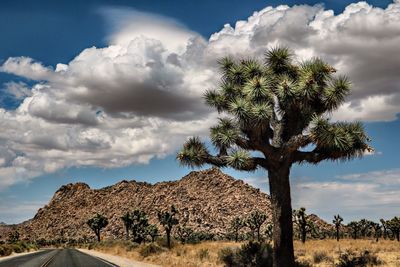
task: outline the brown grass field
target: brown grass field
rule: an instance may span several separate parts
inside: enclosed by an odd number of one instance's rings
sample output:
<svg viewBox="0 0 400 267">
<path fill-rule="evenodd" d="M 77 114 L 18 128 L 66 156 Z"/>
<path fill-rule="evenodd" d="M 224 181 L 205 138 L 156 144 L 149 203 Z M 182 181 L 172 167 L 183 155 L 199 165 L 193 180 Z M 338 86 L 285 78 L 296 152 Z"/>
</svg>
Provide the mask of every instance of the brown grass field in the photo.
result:
<svg viewBox="0 0 400 267">
<path fill-rule="evenodd" d="M 184 244 L 186 245 L 176 244 L 171 250 L 163 249 L 163 250 L 145 257 L 140 254 L 140 250 L 143 249 L 143 246 L 127 248 L 127 246 L 122 243 L 115 242 L 111 244 L 98 246 L 95 249 L 103 252 L 137 260 L 145 262 L 152 263 L 167 267 L 200 267 L 225 266 L 219 259 L 218 254 L 221 249 L 225 247 L 239 247 L 241 243 L 218 241 L 204 242 L 197 244 Z M 357 253 L 367 250 L 376 255 L 383 262 L 382 266 L 400 267 L 400 243 L 396 241 L 386 240 L 380 240 L 376 242 L 372 240 L 359 240 L 345 239 L 339 241 L 328 239 L 326 240 L 310 240 L 303 244 L 299 241 L 295 241 L 295 254 L 297 259 L 303 262 L 307 262 L 314 266 L 335 266 L 341 253 L 345 253 L 349 249 Z"/>
</svg>

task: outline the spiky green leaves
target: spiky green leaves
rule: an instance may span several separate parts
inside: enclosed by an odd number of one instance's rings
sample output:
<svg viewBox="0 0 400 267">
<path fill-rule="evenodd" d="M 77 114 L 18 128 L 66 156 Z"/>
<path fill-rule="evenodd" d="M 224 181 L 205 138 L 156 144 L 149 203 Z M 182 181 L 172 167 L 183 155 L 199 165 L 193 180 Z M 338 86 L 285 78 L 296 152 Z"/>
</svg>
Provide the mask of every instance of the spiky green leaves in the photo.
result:
<svg viewBox="0 0 400 267">
<path fill-rule="evenodd" d="M 358 156 L 362 156 L 364 152 L 370 149 L 367 143 L 369 140 L 364 131 L 362 124 L 358 122 L 352 123 L 331 123 L 327 120 L 316 116 L 313 121 L 314 126 L 311 131 L 311 137 L 316 145 L 316 151 L 322 151 L 329 154 L 331 159 L 350 159 Z"/>
<path fill-rule="evenodd" d="M 344 102 L 345 98 L 350 92 L 350 83 L 347 78 L 348 77 L 342 76 L 332 80 L 329 85 L 326 89 L 324 93 L 324 95 L 323 102 L 325 106 L 327 111 L 331 111 L 336 109 Z"/>
<path fill-rule="evenodd" d="M 198 137 L 192 137 L 185 143 L 182 150 L 178 153 L 177 158 L 182 165 L 192 167 L 198 167 L 202 166 L 205 162 L 205 160 L 209 155 L 209 154 L 206 147 L 205 147 L 204 143 L 202 143 Z"/>
<path fill-rule="evenodd" d="M 210 136 L 211 140 L 215 147 L 219 148 L 220 150 L 225 152 L 225 153 L 222 154 L 226 154 L 227 149 L 234 145 L 240 134 L 240 130 L 238 128 L 236 124 L 232 119 L 225 118 L 221 118 L 219 119 L 219 123 L 218 125 L 211 128 L 210 132 Z"/>
<path fill-rule="evenodd" d="M 285 47 L 274 47 L 276 48 L 269 49 L 265 54 L 265 61 L 267 66 L 274 71 L 277 75 L 283 74 L 287 74 L 293 70 L 292 64 L 293 54 L 289 48 Z"/>
<path fill-rule="evenodd" d="M 240 170 L 254 171 L 255 170 L 257 166 L 254 161 L 250 154 L 247 151 L 243 150 L 236 150 L 226 157 L 226 161 L 227 165 L 235 169 Z"/>
<path fill-rule="evenodd" d="M 221 112 L 225 110 L 227 105 L 227 100 L 225 96 L 215 90 L 207 90 L 204 96 L 206 103 L 210 106 L 216 108 L 218 112 Z"/>
<path fill-rule="evenodd" d="M 243 60 L 241 63 L 243 71 L 244 77 L 248 80 L 252 79 L 256 77 L 261 77 L 264 73 L 264 69 L 262 65 L 256 60 L 252 59 L 246 59 L 248 60 Z"/>
<path fill-rule="evenodd" d="M 250 79 L 244 84 L 243 88 L 243 92 L 246 97 L 251 101 L 255 103 L 260 102 L 272 103 L 273 101 L 273 94 L 271 90 L 271 84 L 267 77 L 255 77 L 251 79 Z"/>
</svg>

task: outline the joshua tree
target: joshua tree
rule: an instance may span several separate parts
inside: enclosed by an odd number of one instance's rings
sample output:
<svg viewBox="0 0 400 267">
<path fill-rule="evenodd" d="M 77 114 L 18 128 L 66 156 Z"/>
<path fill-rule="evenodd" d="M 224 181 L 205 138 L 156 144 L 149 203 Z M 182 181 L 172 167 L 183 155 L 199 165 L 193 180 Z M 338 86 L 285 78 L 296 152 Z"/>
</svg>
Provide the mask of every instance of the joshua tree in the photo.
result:
<svg viewBox="0 0 400 267">
<path fill-rule="evenodd" d="M 261 229 L 262 224 L 266 221 L 267 217 L 267 215 L 257 210 L 250 214 L 249 218 L 247 218 L 246 223 L 246 224 L 250 229 L 252 233 L 256 232 L 257 234 L 257 240 L 260 241 L 261 241 L 260 229 Z"/>
<path fill-rule="evenodd" d="M 194 232 L 192 228 L 188 227 L 184 226 L 178 226 L 176 232 L 177 236 L 179 240 L 182 244 L 186 243 L 193 235 Z"/>
<path fill-rule="evenodd" d="M 97 239 L 100 243 L 101 238 L 100 235 L 101 230 L 107 226 L 108 224 L 108 219 L 104 216 L 98 213 L 96 215 L 87 221 L 87 225 L 94 231 L 97 237 Z"/>
<path fill-rule="evenodd" d="M 133 222 L 132 221 L 131 214 L 128 212 L 126 212 L 121 218 L 124 224 L 126 232 L 126 240 L 129 240 L 129 232 L 131 228 Z"/>
<path fill-rule="evenodd" d="M 146 232 L 151 238 L 151 239 L 153 243 L 158 235 L 159 237 L 159 231 L 157 226 L 153 224 L 151 224 L 146 228 Z"/>
<path fill-rule="evenodd" d="M 165 211 L 163 212 L 159 211 L 158 214 L 158 219 L 160 223 L 164 228 L 166 233 L 167 239 L 167 244 L 168 248 L 171 248 L 171 244 L 170 240 L 171 234 L 173 227 L 179 223 L 178 218 L 177 220 L 176 216 L 178 212 L 176 208 L 172 205 L 170 211 Z"/>
<path fill-rule="evenodd" d="M 10 232 L 8 236 L 8 240 L 6 240 L 10 243 L 14 243 L 18 241 L 19 241 L 20 237 L 20 235 L 18 231 L 12 231 L 14 232 Z"/>
<path fill-rule="evenodd" d="M 363 155 L 366 150 L 371 150 L 367 143 L 369 140 L 365 133 L 361 123 L 330 122 L 327 116 L 341 105 L 350 91 L 350 84 L 346 77 L 334 76 L 336 69 L 321 60 L 316 58 L 297 64 L 293 60 L 292 52 L 286 48 L 274 48 L 266 52 L 264 64 L 250 58 L 238 61 L 228 57 L 219 61 L 222 73 L 221 86 L 216 90 L 207 91 L 205 95 L 206 103 L 215 108 L 220 113 L 224 115 L 216 126 L 211 128 L 211 141 L 218 151 L 216 156 L 212 155 L 203 142 L 197 137 L 189 138 L 176 158 L 184 165 L 195 167 L 210 164 L 219 167 L 232 167 L 238 170 L 251 171 L 261 168 L 268 171 L 269 184 L 273 214 L 274 236 L 274 266 L 294 266 L 292 211 L 289 178 L 290 170 L 293 164 L 307 163 L 316 164 L 324 160 L 349 160 Z M 259 154 L 248 152 L 258 150 Z"/>
<path fill-rule="evenodd" d="M 130 215 L 132 222 L 130 229 L 131 229 L 133 242 L 139 243 L 139 244 L 146 240 L 147 233 L 147 227 L 149 226 L 148 219 L 148 218 L 145 212 L 137 209 L 135 209 Z"/>
<path fill-rule="evenodd" d="M 293 216 L 294 222 L 298 225 L 301 237 L 302 244 L 303 243 L 305 243 L 307 233 L 311 232 L 314 228 L 314 226 L 312 222 L 308 220 L 307 215 L 305 212 L 305 208 L 303 207 L 302 207 L 298 210 L 294 210 L 293 212 Z"/>
<path fill-rule="evenodd" d="M 387 237 L 387 228 L 386 221 L 384 219 L 380 219 L 381 225 L 382 223 L 383 231 L 383 238 L 386 239 Z"/>
<path fill-rule="evenodd" d="M 239 233 L 241 229 L 245 226 L 245 222 L 239 217 L 236 217 L 232 219 L 231 224 L 231 230 L 233 231 L 235 238 L 235 242 L 238 242 L 239 237 Z"/>
<path fill-rule="evenodd" d="M 396 217 L 395 217 L 392 219 L 387 221 L 387 226 L 391 231 L 393 234 L 393 236 L 398 240 L 396 241 L 400 241 L 400 218 Z"/>
<path fill-rule="evenodd" d="M 355 221 L 351 221 L 347 226 L 352 230 L 352 233 L 353 239 L 357 239 L 358 233 L 359 232 L 361 228 L 360 223 Z"/>
<path fill-rule="evenodd" d="M 335 226 L 336 230 L 336 237 L 337 241 L 339 241 L 340 235 L 340 227 L 343 220 L 343 218 L 338 214 L 339 215 L 335 215 L 334 218 L 333 222 Z"/>
<path fill-rule="evenodd" d="M 379 223 L 371 222 L 371 226 L 374 231 L 374 235 L 376 239 L 376 242 L 378 242 L 380 234 L 381 234 L 382 227 Z"/>
<path fill-rule="evenodd" d="M 267 239 L 272 240 L 273 236 L 273 226 L 272 224 L 268 224 L 265 230 L 265 235 L 269 238 Z"/>
<path fill-rule="evenodd" d="M 362 219 L 359 221 L 360 229 L 360 235 L 361 237 L 365 237 L 369 234 L 371 227 L 373 223 L 373 222 L 366 219 Z"/>
</svg>

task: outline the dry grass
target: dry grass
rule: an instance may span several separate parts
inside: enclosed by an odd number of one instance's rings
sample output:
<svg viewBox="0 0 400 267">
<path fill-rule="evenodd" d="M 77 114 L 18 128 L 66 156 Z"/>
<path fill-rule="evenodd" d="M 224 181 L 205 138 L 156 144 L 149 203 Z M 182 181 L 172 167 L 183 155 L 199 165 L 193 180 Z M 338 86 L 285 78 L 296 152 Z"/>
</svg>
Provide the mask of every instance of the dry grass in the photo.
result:
<svg viewBox="0 0 400 267">
<path fill-rule="evenodd" d="M 170 250 L 165 249 L 162 252 L 145 257 L 142 257 L 139 252 L 143 245 L 128 252 L 123 244 L 119 245 L 116 242 L 114 246 L 106 246 L 96 247 L 95 249 L 99 251 L 132 259 L 145 262 L 156 264 L 163 266 L 184 267 L 200 267 L 223 266 L 222 262 L 219 261 L 218 256 L 220 249 L 227 247 L 239 247 L 240 243 L 217 241 L 210 242 L 204 242 L 197 244 L 184 244 L 186 245 L 177 244 Z"/>
<path fill-rule="evenodd" d="M 396 241 L 384 240 L 377 242 L 370 240 L 354 240 L 346 239 L 339 242 L 332 240 L 310 240 L 303 244 L 299 241 L 295 241 L 295 253 L 297 258 L 301 261 L 307 261 L 318 267 L 327 266 L 334 266 L 338 261 L 339 255 L 349 249 L 356 252 L 361 252 L 367 250 L 377 255 L 385 263 L 380 266 L 400 267 L 400 243 Z M 176 245 L 170 250 L 166 249 L 159 253 L 151 255 L 147 257 L 142 257 L 139 252 L 141 247 L 136 248 L 132 248 L 128 251 L 123 243 L 116 242 L 114 246 L 107 246 L 96 248 L 96 250 L 136 260 L 157 264 L 162 266 L 185 267 L 200 267 L 223 266 L 222 262 L 219 261 L 218 256 L 219 251 L 225 247 L 239 247 L 241 243 L 217 241 L 211 242 L 204 242 L 197 244 Z M 318 259 L 319 263 L 314 263 Z"/>
<path fill-rule="evenodd" d="M 303 244 L 299 241 L 295 241 L 295 253 L 298 259 L 302 260 L 306 260 L 313 263 L 313 266 L 334 266 L 334 263 L 338 262 L 339 255 L 347 250 L 351 250 L 358 253 L 368 250 L 369 252 L 374 253 L 384 262 L 383 266 L 400 267 L 400 245 L 398 241 L 384 240 L 379 240 L 379 242 L 375 242 L 374 240 L 359 240 L 345 239 L 338 242 L 335 240 L 310 240 Z M 327 258 L 319 263 L 315 263 L 315 256 L 322 252 L 326 254 Z"/>
</svg>

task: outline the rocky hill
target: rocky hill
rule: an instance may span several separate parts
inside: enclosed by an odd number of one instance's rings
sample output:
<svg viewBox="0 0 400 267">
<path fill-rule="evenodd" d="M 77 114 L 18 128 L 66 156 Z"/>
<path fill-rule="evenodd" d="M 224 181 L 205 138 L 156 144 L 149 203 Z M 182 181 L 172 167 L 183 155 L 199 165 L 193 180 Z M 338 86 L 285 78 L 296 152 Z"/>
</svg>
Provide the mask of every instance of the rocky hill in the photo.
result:
<svg viewBox="0 0 400 267">
<path fill-rule="evenodd" d="M 270 216 L 271 212 L 270 203 L 268 195 L 240 180 L 235 179 L 225 174 L 215 167 L 204 171 L 194 171 L 177 181 L 152 184 L 133 181 L 122 181 L 114 185 L 100 189 L 91 189 L 87 184 L 79 183 L 65 185 L 60 188 L 46 206 L 38 210 L 33 219 L 12 227 L 20 232 L 22 238 L 31 239 L 45 238 L 49 240 L 63 237 L 69 239 L 92 238 L 93 234 L 86 224 L 87 220 L 97 213 L 107 216 L 110 224 L 103 230 L 103 237 L 108 238 L 122 238 L 124 234 L 124 227 L 120 218 L 123 214 L 136 208 L 143 210 L 148 214 L 152 223 L 157 223 L 156 215 L 158 210 L 165 210 L 173 204 L 178 208 L 181 221 L 187 220 L 187 225 L 197 231 L 206 231 L 218 235 L 226 233 L 231 219 L 236 216 L 245 216 L 257 209 L 264 211 Z M 3 230 L 2 237 L 8 236 Z"/>
<path fill-rule="evenodd" d="M 38 210 L 33 219 L 15 226 L 24 238 L 35 239 L 41 238 L 52 239 L 61 237 L 78 239 L 78 238 L 94 236 L 85 222 L 96 213 L 100 213 L 108 217 L 110 223 L 104 230 L 104 237 L 113 238 L 124 236 L 124 228 L 120 217 L 126 212 L 138 208 L 145 211 L 149 215 L 151 223 L 157 223 L 156 216 L 158 210 L 164 210 L 173 204 L 178 208 L 182 220 L 188 220 L 187 225 L 198 231 L 205 231 L 217 234 L 225 233 L 231 219 L 235 216 L 245 216 L 257 208 L 270 214 L 270 204 L 268 196 L 240 180 L 235 179 L 223 173 L 217 167 L 202 171 L 193 171 L 178 181 L 157 183 L 153 185 L 148 183 L 132 181 L 122 181 L 112 186 L 96 190 L 83 183 L 69 184 L 61 187 L 46 206 Z"/>
</svg>

